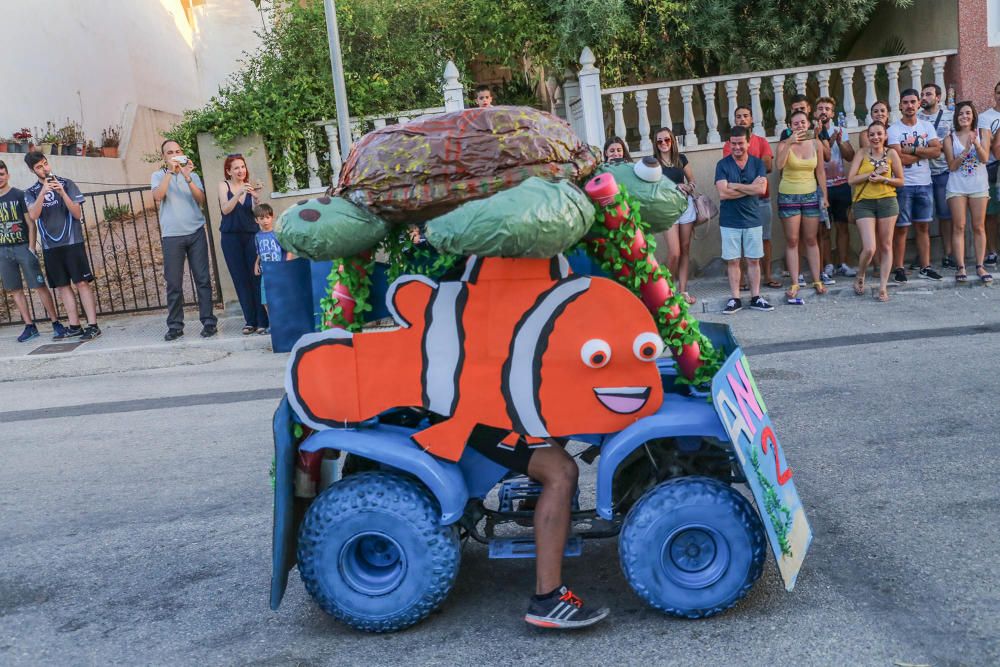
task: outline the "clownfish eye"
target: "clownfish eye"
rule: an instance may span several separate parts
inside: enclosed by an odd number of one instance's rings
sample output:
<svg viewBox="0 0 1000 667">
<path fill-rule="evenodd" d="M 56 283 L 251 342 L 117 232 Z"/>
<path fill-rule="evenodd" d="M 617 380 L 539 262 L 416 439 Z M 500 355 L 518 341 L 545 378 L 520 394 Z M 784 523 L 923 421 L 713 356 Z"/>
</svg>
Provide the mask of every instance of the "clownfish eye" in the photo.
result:
<svg viewBox="0 0 1000 667">
<path fill-rule="evenodd" d="M 603 367 L 609 363 L 611 356 L 611 349 L 609 343 L 601 339 L 591 339 L 584 343 L 581 349 L 581 358 L 584 364 L 591 368 L 599 368 Z"/>
<path fill-rule="evenodd" d="M 661 355 L 664 345 L 662 339 L 658 334 L 650 332 L 645 332 L 637 336 L 633 344 L 633 351 L 636 357 L 641 361 L 653 361 Z"/>
</svg>

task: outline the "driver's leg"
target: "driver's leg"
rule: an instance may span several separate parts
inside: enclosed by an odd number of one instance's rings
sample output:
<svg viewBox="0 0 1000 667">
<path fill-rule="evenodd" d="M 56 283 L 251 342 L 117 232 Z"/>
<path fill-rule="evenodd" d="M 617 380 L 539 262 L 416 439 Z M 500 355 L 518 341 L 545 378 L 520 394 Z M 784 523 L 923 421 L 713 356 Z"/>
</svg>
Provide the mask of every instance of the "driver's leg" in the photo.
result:
<svg viewBox="0 0 1000 667">
<path fill-rule="evenodd" d="M 528 475 L 544 487 L 535 507 L 534 526 L 536 545 L 536 594 L 541 595 L 551 592 L 562 585 L 561 572 L 562 559 L 569 530 L 571 500 L 576 487 L 578 476 L 578 466 L 562 447 L 551 446 L 535 449 L 528 464 Z"/>
</svg>

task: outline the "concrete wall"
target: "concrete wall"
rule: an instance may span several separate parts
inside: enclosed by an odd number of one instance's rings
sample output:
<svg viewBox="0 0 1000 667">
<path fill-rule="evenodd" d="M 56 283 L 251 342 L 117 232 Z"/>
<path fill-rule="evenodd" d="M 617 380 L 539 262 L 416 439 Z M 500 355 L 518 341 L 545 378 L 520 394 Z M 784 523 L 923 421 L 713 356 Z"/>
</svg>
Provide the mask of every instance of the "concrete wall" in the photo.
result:
<svg viewBox="0 0 1000 667">
<path fill-rule="evenodd" d="M 910 8 L 902 9 L 883 2 L 873 15 L 868 25 L 860 34 L 844 60 L 853 60 L 891 55 L 881 51 L 887 40 L 894 37 L 900 38 L 905 45 L 905 54 L 958 48 L 958 0 L 916 0 Z"/>
<path fill-rule="evenodd" d="M 247 53 L 252 53 L 260 46 L 260 40 L 255 31 L 265 28 L 264 15 L 248 0 L 213 0 L 193 7 L 193 13 L 196 19 L 193 40 L 198 72 L 198 91 L 200 100 L 206 101 L 216 94 L 238 68 L 238 64 Z"/>
</svg>

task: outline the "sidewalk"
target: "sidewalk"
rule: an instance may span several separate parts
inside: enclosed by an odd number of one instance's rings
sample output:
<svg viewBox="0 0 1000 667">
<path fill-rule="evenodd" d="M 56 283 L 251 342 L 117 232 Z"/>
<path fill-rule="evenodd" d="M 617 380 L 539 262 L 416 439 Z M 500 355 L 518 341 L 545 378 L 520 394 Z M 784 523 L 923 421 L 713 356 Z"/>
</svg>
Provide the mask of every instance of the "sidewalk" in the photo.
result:
<svg viewBox="0 0 1000 667">
<path fill-rule="evenodd" d="M 242 335 L 243 320 L 241 316 L 219 311 L 218 333 L 212 338 L 201 338 L 197 308 L 185 310 L 185 336 L 171 343 L 163 340 L 166 328 L 164 311 L 99 318 L 102 336 L 90 343 L 77 340 L 51 341 L 51 326 L 47 323 L 38 323 L 40 336 L 25 343 L 17 343 L 16 338 L 22 331 L 22 325 L 0 327 L 0 382 L 19 380 L 83 376 L 100 373 L 119 372 L 206 363 L 223 358 L 235 352 L 246 351 L 271 352 L 270 336 L 254 334 L 247 336 Z"/>
</svg>

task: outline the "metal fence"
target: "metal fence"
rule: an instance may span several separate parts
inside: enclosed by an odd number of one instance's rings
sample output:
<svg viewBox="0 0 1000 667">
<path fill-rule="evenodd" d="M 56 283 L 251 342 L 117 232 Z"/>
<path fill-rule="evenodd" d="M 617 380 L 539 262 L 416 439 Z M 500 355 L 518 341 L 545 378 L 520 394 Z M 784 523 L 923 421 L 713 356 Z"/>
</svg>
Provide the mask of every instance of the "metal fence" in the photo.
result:
<svg viewBox="0 0 1000 667">
<path fill-rule="evenodd" d="M 84 242 L 95 279 L 91 285 L 95 291 L 98 315 L 119 314 L 166 309 L 166 301 L 160 228 L 158 212 L 149 187 L 136 187 L 124 189 L 87 193 L 83 208 Z M 10 291 L 4 290 L 0 305 L 0 325 L 19 324 L 21 320 Z M 206 225 L 206 231 L 209 236 L 210 264 L 214 303 L 222 303 L 221 290 L 217 280 L 218 268 L 210 226 Z M 29 307 L 34 320 L 46 320 L 46 315 L 36 292 L 29 290 Z M 196 304 L 193 277 L 189 271 L 185 278 L 183 288 L 185 305 Z M 65 306 L 56 298 L 60 314 L 65 316 Z"/>
</svg>

